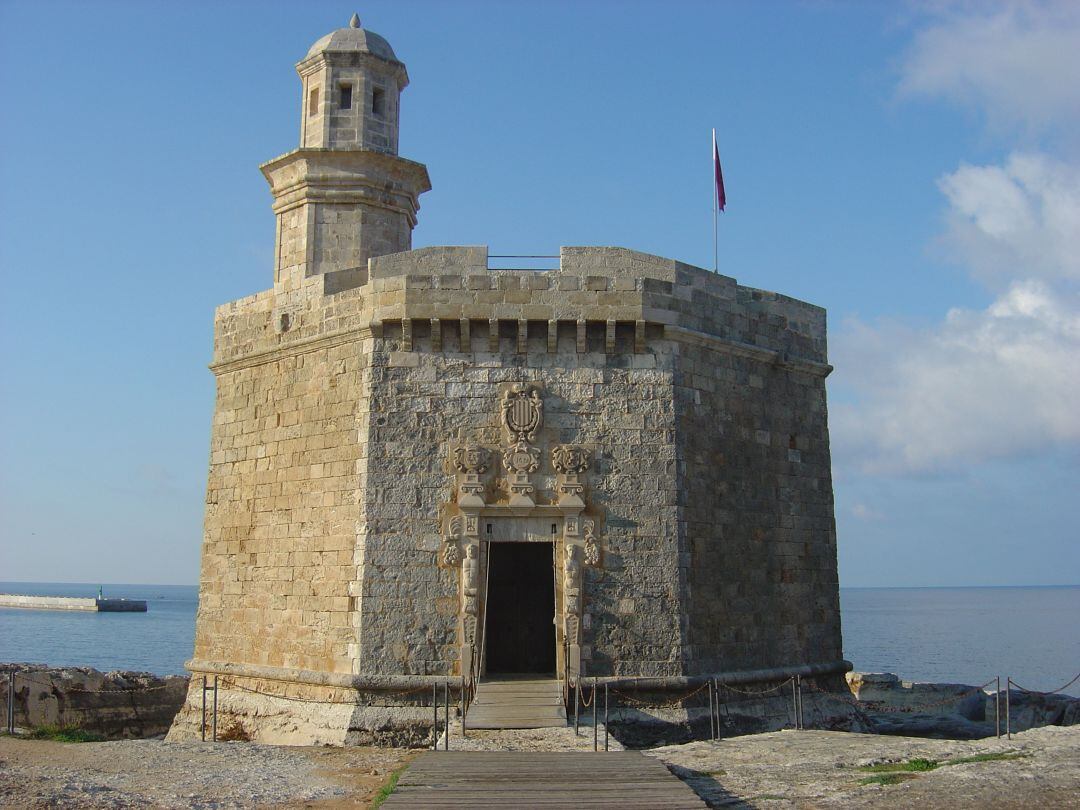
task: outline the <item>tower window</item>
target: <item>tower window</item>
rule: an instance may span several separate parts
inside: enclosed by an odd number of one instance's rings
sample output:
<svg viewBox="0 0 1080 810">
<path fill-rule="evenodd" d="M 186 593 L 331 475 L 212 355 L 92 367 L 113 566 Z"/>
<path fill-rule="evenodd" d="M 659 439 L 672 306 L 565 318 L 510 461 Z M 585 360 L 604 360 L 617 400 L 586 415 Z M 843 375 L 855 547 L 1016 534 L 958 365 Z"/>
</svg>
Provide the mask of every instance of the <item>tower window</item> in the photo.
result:
<svg viewBox="0 0 1080 810">
<path fill-rule="evenodd" d="M 380 116 L 385 115 L 385 91 L 382 89 L 377 87 L 372 90 L 372 100 L 371 111 L 373 115 Z"/>
<path fill-rule="evenodd" d="M 313 116 L 317 114 L 319 105 L 319 88 L 315 87 L 310 90 L 308 104 L 308 115 Z"/>
<path fill-rule="evenodd" d="M 339 108 L 343 110 L 348 110 L 352 108 L 352 86 L 347 84 L 342 84 L 340 87 L 340 99 Z"/>
</svg>

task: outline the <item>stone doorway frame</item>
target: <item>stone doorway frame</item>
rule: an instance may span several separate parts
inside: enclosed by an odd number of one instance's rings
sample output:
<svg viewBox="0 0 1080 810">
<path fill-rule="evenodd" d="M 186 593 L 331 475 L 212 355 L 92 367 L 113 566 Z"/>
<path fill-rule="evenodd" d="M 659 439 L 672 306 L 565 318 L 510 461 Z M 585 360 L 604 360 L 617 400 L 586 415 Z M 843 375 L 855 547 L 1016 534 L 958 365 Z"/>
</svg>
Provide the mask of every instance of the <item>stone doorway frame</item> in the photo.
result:
<svg viewBox="0 0 1080 810">
<path fill-rule="evenodd" d="M 487 577 L 490 565 L 490 549 L 483 557 L 483 573 L 481 569 L 481 549 L 490 525 L 495 535 L 509 535 L 508 525 L 539 521 L 556 525 L 554 562 L 557 671 L 577 677 L 581 671 L 582 565 L 600 565 L 601 552 L 596 532 L 597 520 L 586 504 L 587 476 L 592 466 L 593 451 L 587 447 L 547 441 L 543 431 L 544 402 L 540 385 L 532 383 L 506 383 L 499 387 L 499 415 L 502 428 L 501 447 L 464 438 L 450 444 L 448 468 L 454 472 L 455 481 L 438 560 L 440 567 L 460 568 L 459 631 L 459 674 L 471 680 L 486 663 L 480 660 L 483 628 L 478 619 L 487 608 Z M 554 473 L 553 497 L 546 503 L 537 503 L 537 476 Z M 549 462 L 551 471 L 540 471 Z"/>
</svg>

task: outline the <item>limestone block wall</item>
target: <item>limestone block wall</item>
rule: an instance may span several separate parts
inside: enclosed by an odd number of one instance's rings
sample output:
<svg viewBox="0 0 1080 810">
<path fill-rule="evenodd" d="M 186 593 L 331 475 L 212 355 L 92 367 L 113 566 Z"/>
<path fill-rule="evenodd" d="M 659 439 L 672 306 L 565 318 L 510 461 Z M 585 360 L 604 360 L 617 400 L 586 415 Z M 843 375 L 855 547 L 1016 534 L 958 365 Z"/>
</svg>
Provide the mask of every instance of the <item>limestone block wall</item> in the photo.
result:
<svg viewBox="0 0 1080 810">
<path fill-rule="evenodd" d="M 354 330 L 348 338 L 361 299 L 348 291 L 328 303 L 302 289 L 294 292 L 273 291 L 219 308 L 215 327 L 217 392 L 212 433 L 195 650 L 196 660 L 225 661 L 349 673 L 355 648 L 350 584 L 355 578 L 355 547 L 357 463 L 362 447 L 356 426 L 357 403 L 364 398 L 364 347 Z"/>
<path fill-rule="evenodd" d="M 684 464 L 680 484 L 680 515 L 689 553 L 687 573 L 688 638 L 686 661 L 688 674 L 783 666 L 793 661 L 811 664 L 841 660 L 836 545 L 824 381 L 822 376 L 711 348 L 682 344 L 676 360 L 675 408 L 677 412 L 679 454 Z"/>
<path fill-rule="evenodd" d="M 585 351 L 580 353 L 572 324 L 559 330 L 553 352 L 549 347 L 546 323 L 530 330 L 520 353 L 517 332 L 502 329 L 493 353 L 486 321 L 471 328 L 465 344 L 457 322 L 442 328 L 440 352 L 433 351 L 430 327 L 414 325 L 411 351 L 401 351 L 401 340 L 388 325 L 373 355 L 366 470 L 362 486 L 366 516 L 360 533 L 363 555 L 359 671 L 380 674 L 453 674 L 457 666 L 458 570 L 436 566 L 441 528 L 454 494 L 454 477 L 445 464 L 452 441 L 468 437 L 497 444 L 499 384 L 527 381 L 541 385 L 545 399 L 546 447 L 563 442 L 592 448 L 596 460 L 589 478 L 589 515 L 598 519 L 604 553 L 603 565 L 585 571 L 582 653 L 587 672 L 664 675 L 681 672 L 680 593 L 671 356 L 635 353 L 632 330 L 621 332 L 614 353 L 606 353 L 604 329 L 591 329 Z M 548 459 L 541 467 L 536 502 L 553 503 L 555 476 Z"/>
</svg>

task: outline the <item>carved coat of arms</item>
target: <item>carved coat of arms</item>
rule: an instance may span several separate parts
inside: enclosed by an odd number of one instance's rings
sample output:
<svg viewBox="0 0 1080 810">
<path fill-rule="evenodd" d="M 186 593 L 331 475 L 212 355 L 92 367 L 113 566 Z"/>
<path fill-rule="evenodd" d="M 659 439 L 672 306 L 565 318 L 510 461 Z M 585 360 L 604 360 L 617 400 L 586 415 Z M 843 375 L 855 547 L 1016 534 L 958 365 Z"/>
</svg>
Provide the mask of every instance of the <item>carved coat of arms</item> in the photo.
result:
<svg viewBox="0 0 1080 810">
<path fill-rule="evenodd" d="M 527 384 L 515 384 L 504 394 L 501 407 L 503 424 L 510 436 L 511 443 L 535 441 L 536 432 L 540 429 L 543 423 L 543 402 L 538 387 Z"/>
</svg>

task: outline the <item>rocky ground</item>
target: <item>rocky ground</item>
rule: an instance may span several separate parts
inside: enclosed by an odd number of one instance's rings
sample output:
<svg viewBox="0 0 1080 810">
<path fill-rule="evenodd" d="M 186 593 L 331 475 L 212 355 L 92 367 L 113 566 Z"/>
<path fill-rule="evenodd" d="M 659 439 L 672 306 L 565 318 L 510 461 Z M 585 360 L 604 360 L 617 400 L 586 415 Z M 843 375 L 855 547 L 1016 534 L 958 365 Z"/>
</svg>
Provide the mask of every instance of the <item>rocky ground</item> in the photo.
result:
<svg viewBox="0 0 1080 810">
<path fill-rule="evenodd" d="M 93 743 L 64 743 L 0 737 L 0 807 L 7 808 L 251 808 L 257 807 L 366 808 L 394 771 L 405 765 L 414 752 L 385 748 L 290 748 L 241 743 L 166 742 L 161 740 L 139 740 Z"/>
<path fill-rule="evenodd" d="M 658 748 L 650 751 L 715 807 L 814 808 L 835 806 L 889 808 L 1080 807 L 1080 727 L 1048 727 L 1015 734 L 1011 740 L 956 741 L 818 731 L 786 731 Z M 269 807 L 366 808 L 393 772 L 406 764 L 415 752 L 383 748 L 286 748 L 243 743 L 169 743 L 157 739 L 75 744 L 0 737 L 0 806 L 16 808 L 230 808 Z M 572 728 L 529 731 L 470 732 L 465 741 L 452 725 L 450 750 L 584 750 L 592 750 L 591 727 L 575 737 Z M 941 762 L 988 754 L 1021 755 L 1010 759 L 944 765 L 926 773 L 901 771 L 896 784 L 860 784 L 861 780 L 880 775 L 858 770 L 862 766 L 924 758 Z"/>
<path fill-rule="evenodd" d="M 805 730 L 791 730 L 660 748 L 645 752 L 662 760 L 713 807 L 818 808 L 824 807 L 887 808 L 1049 808 L 1080 807 L 1080 727 L 1043 727 L 997 740 L 958 741 Z M 989 754 L 1022 755 L 1018 758 L 945 765 L 927 772 L 900 771 L 895 784 L 859 784 L 865 779 L 884 775 L 859 770 L 860 766 L 906 762 L 919 758 L 941 762 Z"/>
</svg>

